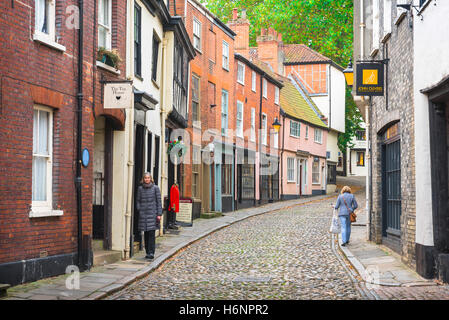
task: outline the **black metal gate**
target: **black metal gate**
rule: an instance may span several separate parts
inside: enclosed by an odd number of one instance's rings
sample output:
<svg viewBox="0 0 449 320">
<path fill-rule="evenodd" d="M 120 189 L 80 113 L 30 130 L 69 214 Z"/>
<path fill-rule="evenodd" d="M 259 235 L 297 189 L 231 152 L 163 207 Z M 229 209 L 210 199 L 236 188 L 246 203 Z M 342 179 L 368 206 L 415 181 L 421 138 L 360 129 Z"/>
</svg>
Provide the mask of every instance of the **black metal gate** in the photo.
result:
<svg viewBox="0 0 449 320">
<path fill-rule="evenodd" d="M 401 224 L 401 175 L 400 140 L 383 145 L 383 221 L 383 235 L 391 234 L 400 236 Z"/>
</svg>

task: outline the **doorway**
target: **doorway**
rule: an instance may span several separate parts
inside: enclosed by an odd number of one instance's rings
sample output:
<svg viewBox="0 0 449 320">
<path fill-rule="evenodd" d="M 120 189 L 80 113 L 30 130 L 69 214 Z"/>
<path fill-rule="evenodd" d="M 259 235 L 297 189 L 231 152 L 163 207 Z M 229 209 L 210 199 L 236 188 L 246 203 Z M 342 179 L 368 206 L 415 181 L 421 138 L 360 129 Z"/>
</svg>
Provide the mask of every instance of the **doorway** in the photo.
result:
<svg viewBox="0 0 449 320">
<path fill-rule="evenodd" d="M 98 249 L 95 245 L 95 249 L 111 250 L 112 244 L 111 234 L 112 226 L 112 167 L 113 131 L 112 127 L 107 118 L 101 116 L 95 120 L 94 127 L 94 141 L 93 164 L 93 208 L 92 227 L 93 239 L 98 241 Z"/>
</svg>

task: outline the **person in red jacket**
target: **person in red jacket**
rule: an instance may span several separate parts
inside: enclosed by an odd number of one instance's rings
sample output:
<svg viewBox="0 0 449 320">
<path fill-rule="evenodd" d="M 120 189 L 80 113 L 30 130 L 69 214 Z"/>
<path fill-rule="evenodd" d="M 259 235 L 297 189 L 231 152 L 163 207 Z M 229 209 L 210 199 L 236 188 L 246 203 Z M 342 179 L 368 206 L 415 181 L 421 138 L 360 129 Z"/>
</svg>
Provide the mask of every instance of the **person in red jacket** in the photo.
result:
<svg viewBox="0 0 449 320">
<path fill-rule="evenodd" d="M 179 202 L 180 198 L 178 185 L 176 183 L 174 184 L 173 184 L 170 190 L 170 198 L 168 216 L 168 229 L 173 229 L 177 230 L 178 229 L 176 225 L 176 213 L 179 212 Z"/>
</svg>

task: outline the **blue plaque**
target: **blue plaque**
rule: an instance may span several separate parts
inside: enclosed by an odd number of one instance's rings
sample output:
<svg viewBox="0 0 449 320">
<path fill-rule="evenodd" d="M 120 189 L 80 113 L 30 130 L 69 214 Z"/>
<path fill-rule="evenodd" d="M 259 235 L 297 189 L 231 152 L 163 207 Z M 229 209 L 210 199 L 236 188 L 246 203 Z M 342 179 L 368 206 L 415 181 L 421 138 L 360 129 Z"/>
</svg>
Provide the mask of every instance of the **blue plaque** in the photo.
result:
<svg viewBox="0 0 449 320">
<path fill-rule="evenodd" d="M 87 148 L 85 148 L 84 150 L 83 148 L 82 155 L 82 165 L 85 167 L 87 167 L 89 163 L 90 157 L 89 152 Z"/>
</svg>

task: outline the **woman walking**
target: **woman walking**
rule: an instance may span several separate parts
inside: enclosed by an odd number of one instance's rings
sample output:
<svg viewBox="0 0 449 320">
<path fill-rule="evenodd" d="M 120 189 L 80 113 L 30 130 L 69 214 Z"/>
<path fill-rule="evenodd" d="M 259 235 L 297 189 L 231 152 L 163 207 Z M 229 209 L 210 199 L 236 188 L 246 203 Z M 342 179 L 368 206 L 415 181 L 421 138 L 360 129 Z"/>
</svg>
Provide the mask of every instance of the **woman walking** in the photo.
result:
<svg viewBox="0 0 449 320">
<path fill-rule="evenodd" d="M 137 209 L 139 213 L 138 231 L 144 231 L 144 236 L 146 255 L 146 259 L 154 259 L 155 247 L 155 232 L 159 227 L 162 213 L 161 196 L 159 187 L 153 183 L 153 179 L 150 173 L 145 173 L 142 180 L 142 184 L 138 187 L 137 198 Z"/>
<path fill-rule="evenodd" d="M 354 195 L 353 195 L 349 186 L 343 186 L 341 193 L 338 197 L 336 202 L 335 209 L 340 209 L 338 214 L 341 224 L 342 246 L 346 246 L 349 242 L 351 231 L 351 224 L 350 215 L 353 211 L 359 207 L 357 203 Z"/>
</svg>

